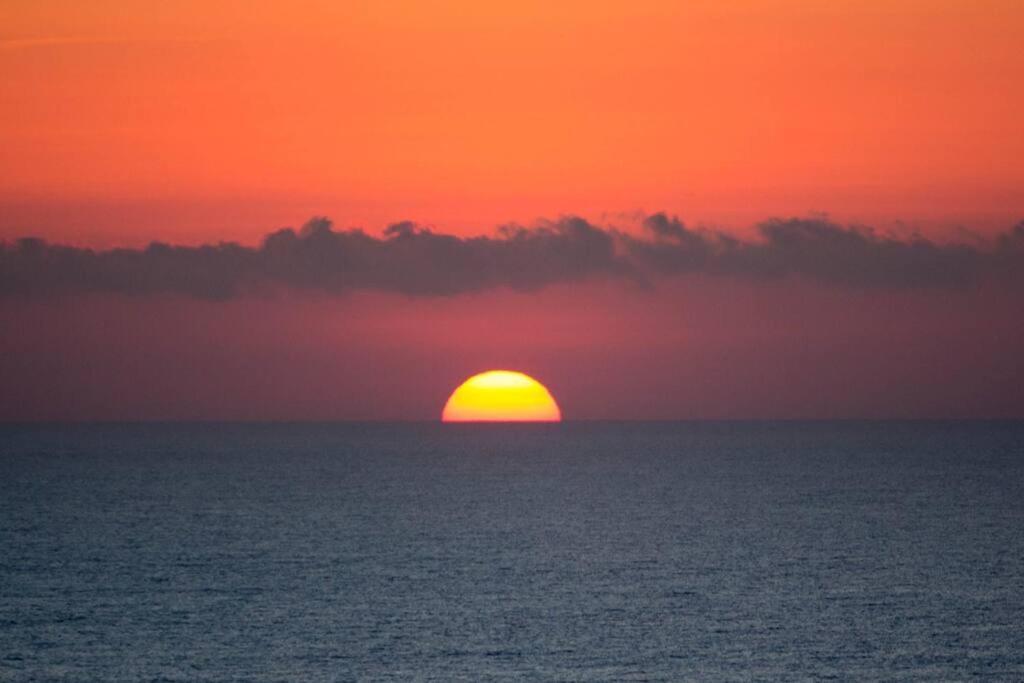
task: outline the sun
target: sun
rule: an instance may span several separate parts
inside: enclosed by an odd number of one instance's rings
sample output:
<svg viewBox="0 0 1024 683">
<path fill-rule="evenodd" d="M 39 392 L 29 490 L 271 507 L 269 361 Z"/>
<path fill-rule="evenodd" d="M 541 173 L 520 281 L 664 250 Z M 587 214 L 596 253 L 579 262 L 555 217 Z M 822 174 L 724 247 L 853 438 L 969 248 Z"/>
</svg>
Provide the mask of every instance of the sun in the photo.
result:
<svg viewBox="0 0 1024 683">
<path fill-rule="evenodd" d="M 442 414 L 442 422 L 461 422 L 480 421 L 561 422 L 561 411 L 549 391 L 538 381 L 523 373 L 504 370 L 492 370 L 472 376 L 455 389 L 444 407 Z"/>
</svg>

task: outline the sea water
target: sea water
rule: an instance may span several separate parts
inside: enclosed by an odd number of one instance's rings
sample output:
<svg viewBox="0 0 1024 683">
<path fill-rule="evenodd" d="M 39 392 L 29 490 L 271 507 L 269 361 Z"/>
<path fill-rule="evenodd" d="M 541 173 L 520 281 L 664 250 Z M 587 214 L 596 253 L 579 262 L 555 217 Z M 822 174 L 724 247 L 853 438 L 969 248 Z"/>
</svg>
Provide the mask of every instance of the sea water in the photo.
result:
<svg viewBox="0 0 1024 683">
<path fill-rule="evenodd" d="M 903 680 L 1024 680 L 1024 422 L 944 422 L 570 423 L 544 425 L 336 424 L 163 424 L 0 427 L 0 680 L 7 681 L 667 680 Z"/>
</svg>

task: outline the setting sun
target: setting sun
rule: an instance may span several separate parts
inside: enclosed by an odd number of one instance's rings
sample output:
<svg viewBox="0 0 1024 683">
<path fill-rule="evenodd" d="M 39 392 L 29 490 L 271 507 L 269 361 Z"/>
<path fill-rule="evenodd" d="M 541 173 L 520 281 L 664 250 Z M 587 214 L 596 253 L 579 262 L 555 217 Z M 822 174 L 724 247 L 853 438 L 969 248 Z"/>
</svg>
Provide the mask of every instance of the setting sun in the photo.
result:
<svg viewBox="0 0 1024 683">
<path fill-rule="evenodd" d="M 492 421 L 523 421 L 556 422 L 561 420 L 561 411 L 547 388 L 534 379 L 520 372 L 495 370 L 474 375 L 461 384 L 450 396 L 442 412 L 442 422 Z"/>
</svg>

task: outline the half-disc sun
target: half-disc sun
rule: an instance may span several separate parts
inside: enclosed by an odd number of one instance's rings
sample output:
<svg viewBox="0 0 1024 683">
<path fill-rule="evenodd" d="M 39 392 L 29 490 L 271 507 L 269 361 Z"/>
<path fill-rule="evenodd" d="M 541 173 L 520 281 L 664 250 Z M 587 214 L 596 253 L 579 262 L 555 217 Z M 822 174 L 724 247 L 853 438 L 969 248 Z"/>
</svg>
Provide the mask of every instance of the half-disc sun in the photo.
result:
<svg viewBox="0 0 1024 683">
<path fill-rule="evenodd" d="M 535 421 L 556 422 L 561 420 L 561 411 L 547 388 L 528 375 L 518 372 L 502 370 L 493 370 L 472 376 L 460 385 L 450 396 L 442 412 L 442 422 L 492 421 Z"/>
</svg>

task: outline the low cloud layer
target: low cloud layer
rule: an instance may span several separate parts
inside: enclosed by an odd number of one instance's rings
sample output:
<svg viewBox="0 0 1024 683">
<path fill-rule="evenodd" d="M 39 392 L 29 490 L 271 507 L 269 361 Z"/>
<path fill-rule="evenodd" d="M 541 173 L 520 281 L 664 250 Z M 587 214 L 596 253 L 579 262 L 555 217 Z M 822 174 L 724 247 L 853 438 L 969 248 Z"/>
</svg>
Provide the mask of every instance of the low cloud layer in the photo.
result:
<svg viewBox="0 0 1024 683">
<path fill-rule="evenodd" d="M 489 236 L 463 237 L 439 233 L 408 222 L 391 225 L 379 238 L 358 230 L 335 230 L 326 218 L 314 218 L 300 230 L 285 229 L 269 234 L 258 248 L 231 243 L 197 246 L 174 246 L 155 242 L 145 249 L 92 250 L 29 238 L 0 244 L 0 296 L 41 296 L 101 292 L 137 295 L 171 293 L 216 300 L 283 287 L 335 293 L 359 290 L 389 291 L 416 296 L 445 296 L 504 287 L 527 291 L 555 284 L 607 277 L 654 284 L 661 277 L 690 273 L 754 280 L 794 277 L 835 286 L 866 288 L 957 288 L 993 281 L 1017 288 L 1024 282 L 1024 223 L 988 242 L 942 244 L 922 237 L 900 238 L 882 235 L 868 228 L 841 226 L 823 218 L 772 219 L 757 226 L 758 239 L 742 241 L 722 232 L 690 229 L 676 218 L 659 213 L 644 217 L 641 236 L 595 225 L 579 217 L 566 217 L 531 227 L 505 226 Z"/>
</svg>

